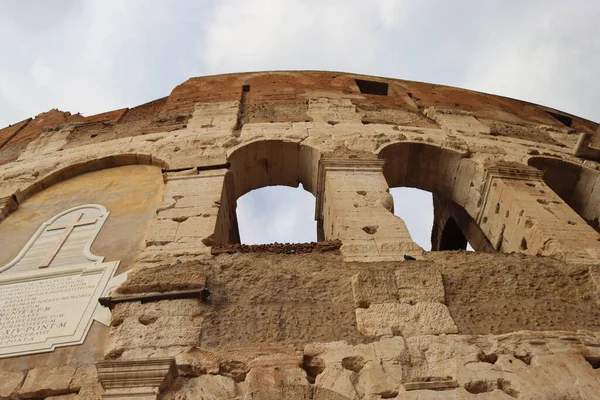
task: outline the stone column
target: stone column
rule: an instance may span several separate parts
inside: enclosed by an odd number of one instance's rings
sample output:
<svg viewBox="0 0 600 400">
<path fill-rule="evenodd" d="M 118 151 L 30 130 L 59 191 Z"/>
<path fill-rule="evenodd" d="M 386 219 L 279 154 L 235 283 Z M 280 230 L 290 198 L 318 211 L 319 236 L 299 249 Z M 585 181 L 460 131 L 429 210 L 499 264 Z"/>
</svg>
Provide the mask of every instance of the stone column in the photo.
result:
<svg viewBox="0 0 600 400">
<path fill-rule="evenodd" d="M 505 252 L 518 252 L 534 255 L 551 256 L 567 261 L 592 263 L 600 257 L 600 242 L 598 233 L 592 228 L 551 189 L 543 181 L 543 172 L 533 168 L 506 164 L 493 166 L 487 169 L 484 189 L 482 195 L 482 203 L 477 218 L 478 223 L 489 240 L 497 250 Z"/>
<path fill-rule="evenodd" d="M 384 160 L 321 159 L 319 167 L 317 210 L 317 219 L 321 220 L 325 240 L 341 239 L 343 245 L 341 249 L 347 261 L 369 261 L 402 260 L 404 255 L 419 256 L 424 252 L 412 239 L 403 220 L 393 214 L 393 200 L 382 171 Z"/>
<path fill-rule="evenodd" d="M 211 247 L 214 243 L 214 234 L 220 207 L 223 186 L 227 172 L 226 168 L 203 170 L 199 167 L 182 171 L 172 172 L 167 171 L 163 174 L 166 185 L 163 203 L 157 211 L 157 215 L 147 232 L 145 243 L 146 247 L 138 259 L 142 263 L 174 262 L 176 258 L 183 262 L 186 257 L 210 256 Z"/>
<path fill-rule="evenodd" d="M 156 400 L 160 392 L 166 389 L 170 383 L 174 380 L 177 375 L 177 369 L 173 358 L 166 358 L 164 359 L 132 360 L 124 361 L 101 361 L 96 363 L 96 367 L 101 384 L 105 391 L 102 395 L 101 399 L 123 400 L 127 399 L 136 400 Z"/>
</svg>

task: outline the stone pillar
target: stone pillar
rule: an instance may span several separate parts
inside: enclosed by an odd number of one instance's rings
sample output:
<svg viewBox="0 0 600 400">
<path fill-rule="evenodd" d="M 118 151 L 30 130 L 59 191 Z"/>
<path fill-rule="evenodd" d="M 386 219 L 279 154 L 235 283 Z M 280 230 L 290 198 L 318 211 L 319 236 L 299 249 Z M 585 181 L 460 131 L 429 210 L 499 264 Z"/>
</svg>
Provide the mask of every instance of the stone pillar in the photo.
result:
<svg viewBox="0 0 600 400">
<path fill-rule="evenodd" d="M 600 254 L 599 234 L 592 228 L 551 189 L 543 182 L 543 172 L 524 166 L 514 166 L 506 164 L 487 168 L 484 189 L 482 195 L 482 202 L 477 218 L 477 222 L 496 250 L 507 252 L 519 252 L 534 255 L 550 256 L 572 262 L 595 262 Z"/>
<path fill-rule="evenodd" d="M 403 220 L 393 214 L 393 200 L 383 173 L 384 160 L 321 159 L 319 166 L 317 217 L 321 221 L 325 240 L 341 239 L 343 245 L 341 249 L 347 261 L 369 261 L 402 260 L 404 255 L 419 256 L 424 252 L 411 238 Z"/>
<path fill-rule="evenodd" d="M 142 263 L 174 262 L 176 258 L 183 262 L 186 257 L 210 256 L 211 247 L 214 243 L 214 234 L 220 207 L 223 186 L 227 172 L 226 168 L 213 169 L 201 171 L 198 167 L 176 172 L 165 172 L 163 176 L 166 184 L 164 199 L 163 203 L 157 211 L 157 215 L 147 232 L 145 243 L 146 247 L 138 259 Z"/>
<path fill-rule="evenodd" d="M 134 360 L 122 361 L 101 361 L 96 363 L 96 367 L 99 379 L 104 390 L 101 399 L 124 400 L 128 399 L 135 400 L 156 400 L 160 392 L 167 388 L 177 375 L 177 369 L 173 358 L 167 358 L 163 359 Z"/>
</svg>

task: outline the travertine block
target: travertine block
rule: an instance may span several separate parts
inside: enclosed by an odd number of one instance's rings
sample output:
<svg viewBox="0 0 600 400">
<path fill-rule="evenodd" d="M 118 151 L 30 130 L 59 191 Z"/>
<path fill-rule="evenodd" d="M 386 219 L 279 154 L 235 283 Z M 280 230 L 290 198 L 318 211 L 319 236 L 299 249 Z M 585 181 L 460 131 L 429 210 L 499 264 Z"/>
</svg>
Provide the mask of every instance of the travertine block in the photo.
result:
<svg viewBox="0 0 600 400">
<path fill-rule="evenodd" d="M 25 372 L 1 371 L 0 374 L 0 398 L 5 398 L 14 397 L 20 388 L 25 376 Z"/>
<path fill-rule="evenodd" d="M 442 304 L 433 302 L 420 302 L 413 305 L 402 303 L 394 303 L 374 304 L 365 309 L 361 308 L 356 308 L 357 327 L 360 332 L 369 337 L 376 337 L 389 334 L 390 331 L 395 334 L 400 334 L 405 337 L 410 336 L 432 334 L 444 334 L 457 333 L 458 331 L 446 306 Z"/>
<path fill-rule="evenodd" d="M 146 240 L 146 246 L 152 246 L 163 245 L 172 242 L 176 239 L 176 235 L 179 223 L 175 221 L 166 219 L 162 219 L 160 220 L 154 220 L 150 225 L 147 232 L 145 242 Z"/>
<path fill-rule="evenodd" d="M 329 364 L 317 377 L 315 383 L 315 400 L 337 400 L 339 399 L 358 400 L 359 396 L 354 387 L 352 380 L 354 375 L 352 371 L 344 368 L 339 364 Z"/>
<path fill-rule="evenodd" d="M 414 303 L 423 301 L 430 302 L 435 302 L 445 304 L 445 292 L 441 273 L 433 267 L 424 267 L 403 267 L 395 270 L 395 278 L 400 302 Z"/>
<path fill-rule="evenodd" d="M 163 315 L 157 318 L 141 319 L 137 316 L 125 318 L 123 322 L 112 331 L 105 349 L 105 353 L 110 359 L 110 355 L 121 354 L 126 350 L 137 348 L 180 346 L 193 346 L 199 344 L 201 330 L 202 318 L 190 316 L 171 316 Z"/>
<path fill-rule="evenodd" d="M 23 399 L 30 398 L 43 398 L 55 395 L 69 394 L 71 392 L 70 385 L 76 370 L 75 366 L 64 366 L 60 367 L 40 367 L 32 369 L 28 372 L 22 387 L 19 391 L 19 397 Z"/>
<path fill-rule="evenodd" d="M 305 371 L 298 367 L 284 366 L 262 367 L 255 367 L 251 369 L 245 379 L 246 389 L 244 399 L 251 400 L 251 399 L 272 400 L 284 399 L 305 400 L 312 399 L 312 388 L 307 380 Z"/>
<path fill-rule="evenodd" d="M 354 297 L 356 307 L 363 308 L 368 308 L 370 304 L 382 303 L 397 302 L 398 298 L 398 293 L 395 276 L 393 271 L 369 270 L 365 270 L 360 272 L 352 278 L 352 286 Z"/>
</svg>

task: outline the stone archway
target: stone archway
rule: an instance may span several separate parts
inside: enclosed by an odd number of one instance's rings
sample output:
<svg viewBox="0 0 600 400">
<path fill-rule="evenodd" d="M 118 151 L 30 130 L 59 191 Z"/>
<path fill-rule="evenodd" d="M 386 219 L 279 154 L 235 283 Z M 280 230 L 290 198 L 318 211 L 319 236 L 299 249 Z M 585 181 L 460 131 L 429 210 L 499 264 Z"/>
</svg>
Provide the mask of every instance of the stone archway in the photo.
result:
<svg viewBox="0 0 600 400">
<path fill-rule="evenodd" d="M 318 164 L 321 156 L 319 151 L 311 147 L 294 142 L 278 140 L 253 141 L 236 149 L 228 156 L 229 170 L 225 179 L 215 234 L 216 244 L 240 243 L 236 212 L 236 201 L 243 195 L 253 190 L 269 186 L 282 186 L 297 187 L 302 184 L 304 189 L 317 196 L 317 186 Z M 317 237 L 322 238 L 322 234 L 318 233 Z"/>
</svg>

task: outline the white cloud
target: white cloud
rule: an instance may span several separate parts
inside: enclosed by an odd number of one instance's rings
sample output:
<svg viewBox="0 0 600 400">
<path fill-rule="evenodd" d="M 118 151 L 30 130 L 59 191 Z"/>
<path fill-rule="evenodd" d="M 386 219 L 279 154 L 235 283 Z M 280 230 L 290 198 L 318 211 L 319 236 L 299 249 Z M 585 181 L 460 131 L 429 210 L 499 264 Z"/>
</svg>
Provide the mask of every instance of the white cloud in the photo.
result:
<svg viewBox="0 0 600 400">
<path fill-rule="evenodd" d="M 356 1 L 344 0 L 227 0 L 166 2 L 157 0 L 80 0 L 30 3 L 18 0 L 3 0 L 0 16 L 0 127 L 54 108 L 88 115 L 117 108 L 134 106 L 166 95 L 177 85 L 191 76 L 251 70 L 293 69 L 323 69 L 362 73 L 465 87 L 540 103 L 599 121 L 600 87 L 600 37 L 597 26 L 600 16 L 600 4 L 592 1 L 532 0 L 517 2 L 493 0 L 483 2 L 430 0 L 416 2 L 389 0 Z M 260 209 L 250 216 L 255 227 L 269 219 L 278 221 L 277 229 L 282 235 L 310 230 L 299 222 L 301 216 L 282 208 Z M 418 220 L 421 228 L 410 228 L 414 238 L 428 237 L 431 223 L 423 217 Z M 285 236 L 286 240 L 301 241 L 300 236 Z M 418 215 L 433 215 L 430 210 Z"/>
<path fill-rule="evenodd" d="M 242 243 L 247 244 L 299 242 L 307 242 L 316 241 L 316 223 L 314 219 L 315 197 L 300 185 L 299 189 L 282 186 L 268 187 L 252 191 L 238 199 L 237 207 L 238 225 Z"/>
</svg>

